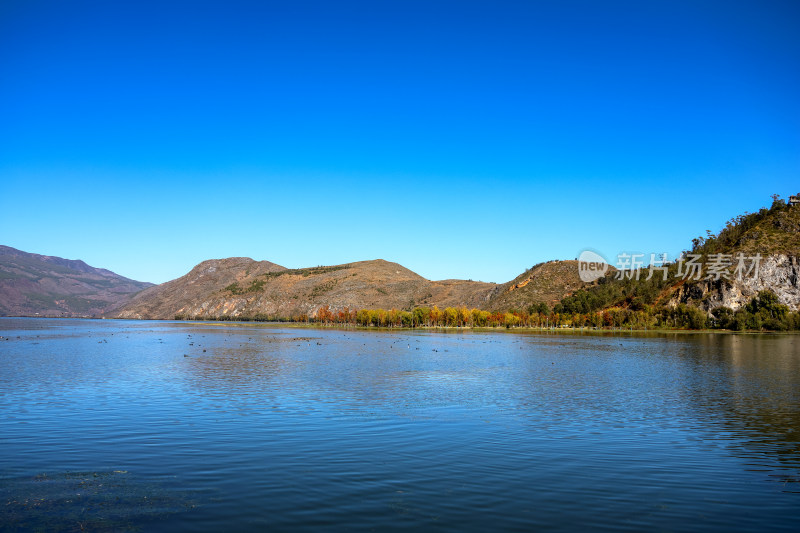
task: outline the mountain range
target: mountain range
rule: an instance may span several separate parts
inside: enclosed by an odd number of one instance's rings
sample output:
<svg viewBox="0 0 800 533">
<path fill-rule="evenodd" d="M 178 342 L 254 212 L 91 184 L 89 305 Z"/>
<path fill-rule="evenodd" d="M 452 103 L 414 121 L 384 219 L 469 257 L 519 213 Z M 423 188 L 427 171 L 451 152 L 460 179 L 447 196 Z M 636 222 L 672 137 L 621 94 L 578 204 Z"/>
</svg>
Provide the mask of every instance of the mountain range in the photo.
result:
<svg viewBox="0 0 800 533">
<path fill-rule="evenodd" d="M 500 308 L 510 302 L 519 307 L 541 302 L 551 305 L 581 286 L 576 261 L 555 261 L 538 265 L 522 276 L 527 280 L 500 284 L 455 279 L 431 281 L 396 263 L 383 260 L 362 261 L 338 265 L 291 269 L 266 261 L 255 261 L 249 258 L 228 258 L 202 262 L 181 278 L 147 289 L 136 295 L 115 315 L 120 318 L 149 319 L 242 317 L 246 318 L 277 319 L 301 316 L 313 316 L 323 305 L 334 311 L 378 308 L 408 310 L 418 306 L 459 307 L 490 309 Z"/>
<path fill-rule="evenodd" d="M 774 293 L 777 302 L 793 311 L 800 309 L 800 206 L 793 206 L 776 197 L 771 208 L 733 218 L 719 233 L 693 239 L 689 252 L 708 264 L 723 258 L 731 262 L 739 254 L 760 257 L 759 268 L 749 277 L 738 279 L 731 275 L 711 276 L 706 269 L 696 280 L 679 275 L 679 264 L 671 263 L 669 280 L 650 279 L 643 271 L 641 276 L 623 276 L 611 266 L 604 277 L 589 283 L 580 280 L 577 260 L 551 261 L 536 265 L 504 284 L 452 279 L 436 281 L 426 279 L 401 265 L 380 259 L 335 265 L 290 269 L 272 262 L 239 257 L 203 261 L 184 276 L 159 285 L 131 280 L 80 261 L 27 253 L 0 245 L 0 315 L 15 315 L 149 319 L 250 319 L 273 320 L 315 315 L 322 308 L 332 311 L 368 309 L 409 310 L 419 307 L 464 307 L 492 311 L 544 309 L 543 304 L 557 313 L 584 314 L 616 309 L 653 315 L 658 310 L 687 306 L 711 315 L 721 308 L 736 312 L 764 290 Z"/>
<path fill-rule="evenodd" d="M 202 318 L 283 318 L 313 314 L 324 305 L 333 310 L 370 308 L 401 309 L 408 310 L 418 306 L 458 307 L 462 306 L 492 310 L 521 309 L 541 303 L 551 306 L 586 284 L 580 281 L 576 261 L 553 261 L 536 265 L 513 280 L 503 284 L 454 279 L 431 281 L 396 263 L 383 260 L 362 261 L 338 265 L 291 269 L 271 262 L 239 257 L 203 261 L 182 277 L 159 285 L 130 280 L 106 270 L 87 266 L 85 262 L 27 253 L 3 245 L 0 249 L 0 316 L 102 317 L 145 319 Z"/>
</svg>

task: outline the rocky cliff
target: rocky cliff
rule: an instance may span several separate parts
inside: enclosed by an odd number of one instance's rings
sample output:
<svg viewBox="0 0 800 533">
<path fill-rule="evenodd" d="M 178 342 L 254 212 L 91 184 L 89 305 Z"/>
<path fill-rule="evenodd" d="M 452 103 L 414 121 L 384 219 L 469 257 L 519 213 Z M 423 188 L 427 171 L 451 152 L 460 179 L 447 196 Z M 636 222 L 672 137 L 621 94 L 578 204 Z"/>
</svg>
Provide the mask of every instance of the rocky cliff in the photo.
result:
<svg viewBox="0 0 800 533">
<path fill-rule="evenodd" d="M 780 303 L 786 305 L 793 311 L 800 309 L 800 267 L 797 255 L 775 254 L 761 259 L 758 274 L 742 276 L 741 280 L 735 279 L 703 280 L 679 285 L 669 303 L 674 306 L 680 303 L 695 305 L 707 311 L 711 311 L 719 307 L 727 307 L 735 311 L 747 303 L 762 290 L 768 290 L 776 294 Z"/>
</svg>

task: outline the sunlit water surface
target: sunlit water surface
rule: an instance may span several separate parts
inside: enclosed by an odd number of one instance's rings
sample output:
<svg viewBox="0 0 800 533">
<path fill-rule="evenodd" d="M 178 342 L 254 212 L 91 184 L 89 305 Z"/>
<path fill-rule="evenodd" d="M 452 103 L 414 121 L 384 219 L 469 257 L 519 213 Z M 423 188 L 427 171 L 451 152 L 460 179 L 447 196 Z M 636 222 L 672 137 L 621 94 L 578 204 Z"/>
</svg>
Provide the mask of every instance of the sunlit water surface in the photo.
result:
<svg viewBox="0 0 800 533">
<path fill-rule="evenodd" d="M 675 334 L 643 336 L 355 331 L 159 322 L 0 319 L 0 528 L 5 530 L 212 531 L 423 528 L 456 531 L 492 529 L 722 531 L 797 530 L 800 516 L 800 336 Z"/>
</svg>

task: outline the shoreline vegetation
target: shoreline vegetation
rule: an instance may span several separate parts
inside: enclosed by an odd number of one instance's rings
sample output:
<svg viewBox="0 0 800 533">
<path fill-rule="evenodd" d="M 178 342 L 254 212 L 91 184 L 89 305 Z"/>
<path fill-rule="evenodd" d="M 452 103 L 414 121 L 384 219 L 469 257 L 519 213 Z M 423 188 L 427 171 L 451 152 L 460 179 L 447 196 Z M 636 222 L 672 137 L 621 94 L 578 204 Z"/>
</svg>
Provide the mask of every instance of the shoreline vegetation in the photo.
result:
<svg viewBox="0 0 800 533">
<path fill-rule="evenodd" d="M 616 308 L 590 313 L 565 313 L 560 303 L 551 309 L 544 304 L 533 305 L 525 311 L 492 312 L 464 307 L 431 308 L 419 306 L 411 311 L 392 309 L 331 310 L 328 306 L 320 307 L 313 316 L 304 314 L 288 317 L 259 314 L 252 316 L 187 316 L 178 314 L 173 319 L 212 322 L 262 322 L 348 328 L 423 329 L 523 329 L 539 331 L 724 331 L 777 332 L 800 331 L 800 312 L 791 312 L 788 306 L 779 303 L 775 294 L 769 291 L 761 291 L 746 305 L 735 312 L 727 308 L 717 308 L 709 315 L 698 308 L 682 304 L 670 308 L 636 310 Z"/>
<path fill-rule="evenodd" d="M 667 327 L 645 327 L 615 326 L 605 327 L 560 325 L 542 326 L 456 326 L 438 325 L 398 326 L 386 325 L 382 326 L 335 322 L 324 323 L 315 320 L 301 321 L 287 319 L 265 320 L 246 317 L 207 317 L 164 319 L 136 319 L 112 317 L 65 317 L 43 316 L 21 316 L 2 316 L 0 319 L 24 318 L 29 319 L 112 320 L 142 322 L 181 322 L 194 323 L 199 325 L 235 327 L 241 326 L 254 327 L 281 327 L 305 329 L 320 329 L 378 331 L 422 331 L 457 332 L 536 333 L 579 334 L 639 334 L 643 333 L 722 334 L 783 334 L 794 335 L 800 333 L 800 330 L 788 330 L 750 329 L 702 328 L 698 329 Z"/>
<path fill-rule="evenodd" d="M 512 333 L 529 334 L 533 333 L 575 335 L 591 334 L 596 335 L 633 334 L 652 334 L 668 333 L 693 335 L 698 334 L 770 335 L 798 335 L 799 331 L 738 330 L 720 329 L 687 329 L 667 328 L 633 329 L 628 328 L 558 327 L 542 328 L 519 326 L 510 328 L 500 327 L 419 326 L 415 327 L 366 326 L 337 324 L 324 324 L 313 322 L 268 321 L 232 320 L 192 319 L 179 322 L 189 322 L 205 326 L 236 327 L 279 327 L 316 330 L 323 330 L 393 332 L 421 331 L 448 333 L 466 332 L 487 333 Z"/>
</svg>

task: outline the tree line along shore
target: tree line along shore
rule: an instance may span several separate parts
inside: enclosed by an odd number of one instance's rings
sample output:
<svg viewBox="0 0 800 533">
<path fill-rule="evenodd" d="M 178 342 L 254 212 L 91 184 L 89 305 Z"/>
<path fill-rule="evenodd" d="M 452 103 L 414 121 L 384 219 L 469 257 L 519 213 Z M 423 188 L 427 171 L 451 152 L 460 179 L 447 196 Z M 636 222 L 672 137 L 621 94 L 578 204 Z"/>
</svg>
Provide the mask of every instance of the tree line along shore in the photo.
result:
<svg viewBox="0 0 800 533">
<path fill-rule="evenodd" d="M 779 303 L 774 293 L 765 290 L 760 292 L 746 305 L 735 311 L 725 307 L 716 308 L 710 315 L 698 308 L 682 304 L 672 307 L 633 310 L 624 308 L 613 308 L 591 313 L 566 313 L 560 305 L 550 308 L 544 304 L 533 305 L 522 311 L 491 312 L 474 308 L 460 307 L 418 307 L 410 311 L 394 309 L 350 309 L 332 310 L 327 306 L 320 307 L 314 315 L 277 316 L 262 314 L 247 316 L 195 316 L 175 315 L 177 320 L 280 322 L 350 327 L 419 328 L 527 328 L 541 329 L 554 328 L 634 329 L 638 330 L 653 329 L 759 331 L 800 331 L 800 313 L 790 311 L 789 307 Z"/>
</svg>

